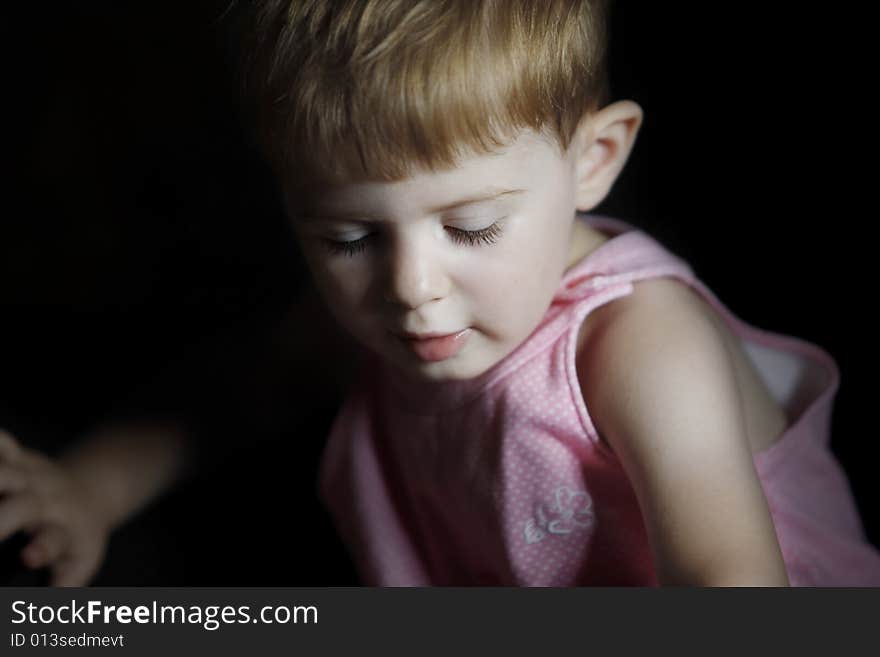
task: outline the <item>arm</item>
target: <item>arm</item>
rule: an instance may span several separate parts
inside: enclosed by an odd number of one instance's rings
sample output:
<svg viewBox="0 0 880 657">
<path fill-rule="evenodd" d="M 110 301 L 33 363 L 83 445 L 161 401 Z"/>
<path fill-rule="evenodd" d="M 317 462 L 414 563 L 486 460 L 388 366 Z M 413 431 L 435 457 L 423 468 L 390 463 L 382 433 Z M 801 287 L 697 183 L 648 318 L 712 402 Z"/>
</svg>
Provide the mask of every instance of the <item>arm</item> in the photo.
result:
<svg viewBox="0 0 880 657">
<path fill-rule="evenodd" d="M 696 298 L 683 284 L 659 279 L 638 284 L 632 294 L 602 308 L 579 355 L 578 368 L 582 391 L 597 428 L 621 462 L 632 483 L 643 514 L 661 585 L 731 586 L 788 586 L 788 579 L 763 490 L 754 467 L 733 362 L 720 336 Z"/>
<path fill-rule="evenodd" d="M 179 478 L 189 461 L 187 437 L 182 426 L 173 422 L 143 420 L 99 426 L 75 447 L 64 455 L 59 462 L 82 487 L 103 523 L 113 530 L 168 488 Z"/>
<path fill-rule="evenodd" d="M 38 451 L 25 448 L 12 435 L 0 431 L 0 542 L 21 530 L 32 537 L 20 556 L 29 568 L 49 567 L 53 586 L 82 586 L 89 582 L 100 567 L 110 532 L 168 487 L 179 475 L 185 460 L 185 436 L 178 426 L 154 422 L 106 425 L 91 433 L 74 449 L 60 459 L 51 459 Z"/>
<path fill-rule="evenodd" d="M 86 585 L 100 567 L 109 534 L 188 472 L 210 470 L 210 464 L 230 457 L 244 432 L 250 441 L 273 433 L 264 429 L 288 426 L 287 414 L 304 412 L 290 400 L 300 396 L 315 402 L 321 393 L 332 393 L 334 383 L 343 386 L 356 354 L 333 325 L 313 291 L 306 287 L 294 302 L 284 320 L 270 327 L 228 331 L 199 345 L 113 409 L 109 419 L 91 431 L 58 460 L 24 447 L 12 436 L 0 430 L 0 541 L 21 530 L 33 536 L 21 557 L 30 568 L 51 567 L 53 585 Z"/>
<path fill-rule="evenodd" d="M 235 327 L 208 339 L 189 350 L 184 357 L 165 366 L 154 379 L 128 395 L 120 407 L 110 410 L 109 419 L 94 429 L 62 458 L 62 464 L 84 482 L 114 528 L 181 476 L 204 465 L 205 450 L 225 452 L 212 434 L 213 424 L 204 422 L 206 416 L 216 417 L 226 426 L 230 407 L 235 407 L 243 420 L 240 429 L 280 423 L 279 415 L 287 409 L 302 412 L 292 401 L 297 397 L 314 401 L 340 393 L 352 375 L 357 355 L 354 345 L 335 324 L 311 285 L 305 284 L 291 302 L 286 315 L 269 325 L 264 321 L 257 326 Z M 210 441 L 209 447 L 198 442 Z"/>
</svg>

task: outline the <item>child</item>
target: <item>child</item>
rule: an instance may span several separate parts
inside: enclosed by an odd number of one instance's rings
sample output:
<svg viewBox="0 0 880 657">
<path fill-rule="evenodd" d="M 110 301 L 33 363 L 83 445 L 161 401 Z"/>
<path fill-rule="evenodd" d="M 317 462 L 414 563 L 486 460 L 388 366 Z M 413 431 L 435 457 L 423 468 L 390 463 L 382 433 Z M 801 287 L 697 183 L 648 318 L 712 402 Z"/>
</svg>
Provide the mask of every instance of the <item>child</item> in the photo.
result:
<svg viewBox="0 0 880 657">
<path fill-rule="evenodd" d="M 606 102 L 604 1 L 353 0 L 294 2 L 258 2 L 251 89 L 258 102 L 262 141 L 280 179 L 298 238 L 320 293 L 335 319 L 365 348 L 362 365 L 332 429 L 320 474 L 321 492 L 367 583 L 383 585 L 880 585 L 880 554 L 866 542 L 843 471 L 828 450 L 830 410 L 840 377 L 834 359 L 814 344 L 752 327 L 733 315 L 678 257 L 645 233 L 619 220 L 586 214 L 604 199 L 628 158 L 643 118 L 633 101 Z"/>
</svg>

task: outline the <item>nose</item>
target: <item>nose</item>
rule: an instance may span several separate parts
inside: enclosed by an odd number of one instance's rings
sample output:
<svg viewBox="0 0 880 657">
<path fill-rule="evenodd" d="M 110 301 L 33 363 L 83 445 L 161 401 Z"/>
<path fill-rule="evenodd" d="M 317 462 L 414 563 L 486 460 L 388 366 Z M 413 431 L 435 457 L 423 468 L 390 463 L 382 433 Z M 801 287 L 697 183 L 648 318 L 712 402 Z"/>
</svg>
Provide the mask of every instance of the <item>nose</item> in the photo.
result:
<svg viewBox="0 0 880 657">
<path fill-rule="evenodd" d="M 410 309 L 415 309 L 429 302 L 444 298 L 449 293 L 449 280 L 440 261 L 439 254 L 435 253 L 430 235 L 424 233 L 419 235 L 402 236 L 392 239 L 387 252 L 388 266 L 388 276 L 383 296 L 386 302 Z"/>
</svg>

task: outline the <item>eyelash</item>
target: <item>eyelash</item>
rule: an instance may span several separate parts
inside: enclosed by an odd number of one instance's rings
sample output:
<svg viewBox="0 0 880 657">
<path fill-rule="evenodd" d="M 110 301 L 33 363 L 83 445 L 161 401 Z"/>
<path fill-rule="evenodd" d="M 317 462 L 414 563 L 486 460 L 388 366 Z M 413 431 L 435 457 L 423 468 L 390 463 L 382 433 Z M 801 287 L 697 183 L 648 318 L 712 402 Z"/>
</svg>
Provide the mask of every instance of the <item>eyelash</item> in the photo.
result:
<svg viewBox="0 0 880 657">
<path fill-rule="evenodd" d="M 472 231 L 468 231 L 447 226 L 453 236 L 454 241 L 471 246 L 493 245 L 503 232 L 499 219 L 489 226 L 483 229 Z M 329 251 L 334 254 L 341 254 L 352 257 L 364 251 L 367 241 L 373 236 L 371 234 L 354 241 L 342 242 L 324 238 L 322 241 Z"/>
</svg>

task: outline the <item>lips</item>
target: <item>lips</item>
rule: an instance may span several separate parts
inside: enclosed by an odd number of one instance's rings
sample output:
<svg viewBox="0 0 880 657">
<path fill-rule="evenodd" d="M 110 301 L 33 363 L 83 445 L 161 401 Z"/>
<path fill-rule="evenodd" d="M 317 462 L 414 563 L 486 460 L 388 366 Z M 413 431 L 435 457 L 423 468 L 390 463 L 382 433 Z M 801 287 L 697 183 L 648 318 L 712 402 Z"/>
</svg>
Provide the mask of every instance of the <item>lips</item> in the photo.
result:
<svg viewBox="0 0 880 657">
<path fill-rule="evenodd" d="M 450 335 L 454 335 L 458 332 L 438 332 L 420 333 L 402 332 L 397 334 L 404 339 L 413 340 L 421 340 L 445 337 Z"/>
<path fill-rule="evenodd" d="M 416 334 L 406 332 L 398 334 L 403 343 L 420 359 L 427 362 L 435 362 L 445 360 L 454 356 L 463 348 L 471 332 L 470 328 L 453 333 L 440 333 L 436 332 Z"/>
</svg>

